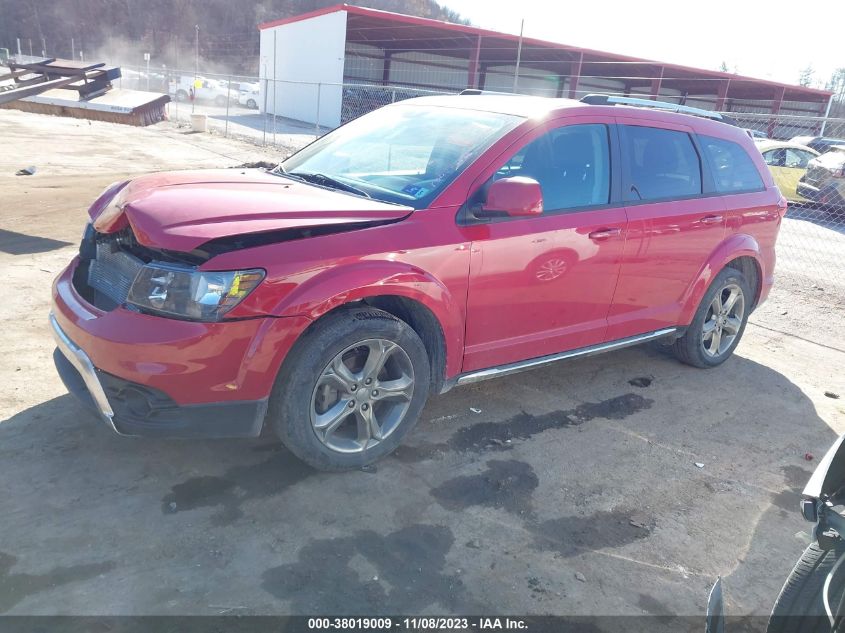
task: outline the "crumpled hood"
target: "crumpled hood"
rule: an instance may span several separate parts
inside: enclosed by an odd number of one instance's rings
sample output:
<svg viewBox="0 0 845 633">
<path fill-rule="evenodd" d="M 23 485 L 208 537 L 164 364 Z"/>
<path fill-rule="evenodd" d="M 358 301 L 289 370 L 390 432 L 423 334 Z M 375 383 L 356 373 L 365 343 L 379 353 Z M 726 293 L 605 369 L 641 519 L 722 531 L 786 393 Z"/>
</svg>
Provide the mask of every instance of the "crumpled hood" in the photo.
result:
<svg viewBox="0 0 845 633">
<path fill-rule="evenodd" d="M 131 181 L 119 191 L 111 204 L 96 202 L 89 211 L 96 230 L 102 233 L 111 233 L 130 225 L 138 242 L 146 246 L 173 251 L 189 252 L 211 240 L 232 236 L 281 230 L 364 224 L 397 221 L 412 214 L 413 208 L 385 203 L 337 191 L 329 190 L 255 169 L 226 169 L 159 173 L 141 177 Z"/>
</svg>

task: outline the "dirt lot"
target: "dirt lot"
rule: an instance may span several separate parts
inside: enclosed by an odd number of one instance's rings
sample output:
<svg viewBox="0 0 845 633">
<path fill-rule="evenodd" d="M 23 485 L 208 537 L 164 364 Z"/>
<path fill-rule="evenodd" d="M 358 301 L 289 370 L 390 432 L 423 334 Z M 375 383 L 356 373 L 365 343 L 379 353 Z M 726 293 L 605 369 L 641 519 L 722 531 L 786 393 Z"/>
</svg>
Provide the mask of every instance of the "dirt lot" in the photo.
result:
<svg viewBox="0 0 845 633">
<path fill-rule="evenodd" d="M 51 281 L 75 251 L 88 204 L 105 185 L 127 174 L 159 169 L 232 166 L 277 155 L 249 145 L 186 133 L 167 125 L 144 130 L 0 110 L 0 137 L 8 150 L 0 155 L 0 265 L 7 288 L 0 310 L 6 334 L 0 400 L 0 614 L 420 613 L 603 614 L 701 614 L 713 579 L 723 575 L 730 614 L 767 613 L 785 577 L 809 537 L 796 508 L 798 493 L 820 456 L 845 427 L 844 340 L 842 303 L 796 277 L 784 277 L 770 302 L 756 312 L 735 357 L 715 371 L 684 367 L 652 347 L 635 348 L 455 390 L 430 402 L 420 424 L 396 455 L 366 471 L 331 476 L 310 471 L 271 440 L 186 442 L 118 438 L 66 396 L 53 368 L 47 322 Z M 36 164 L 36 176 L 14 176 L 16 169 Z"/>
</svg>

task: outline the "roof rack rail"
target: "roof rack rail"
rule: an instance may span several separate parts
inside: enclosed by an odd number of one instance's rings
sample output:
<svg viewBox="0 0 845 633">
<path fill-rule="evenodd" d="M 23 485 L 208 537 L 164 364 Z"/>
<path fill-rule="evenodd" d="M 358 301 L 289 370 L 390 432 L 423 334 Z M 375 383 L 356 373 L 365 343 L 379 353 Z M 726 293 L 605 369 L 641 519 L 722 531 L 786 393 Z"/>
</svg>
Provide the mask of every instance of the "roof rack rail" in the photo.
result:
<svg viewBox="0 0 845 633">
<path fill-rule="evenodd" d="M 625 105 L 663 110 L 692 115 L 719 121 L 735 125 L 733 120 L 718 113 L 698 108 L 680 105 L 667 102 L 656 101 L 645 99 L 626 97 L 620 97 L 598 94 L 589 94 L 580 99 L 581 102 L 593 105 Z"/>
<path fill-rule="evenodd" d="M 471 88 L 465 89 L 458 94 L 462 96 L 473 95 L 485 95 L 508 96 L 524 96 L 517 93 L 493 91 Z"/>
</svg>

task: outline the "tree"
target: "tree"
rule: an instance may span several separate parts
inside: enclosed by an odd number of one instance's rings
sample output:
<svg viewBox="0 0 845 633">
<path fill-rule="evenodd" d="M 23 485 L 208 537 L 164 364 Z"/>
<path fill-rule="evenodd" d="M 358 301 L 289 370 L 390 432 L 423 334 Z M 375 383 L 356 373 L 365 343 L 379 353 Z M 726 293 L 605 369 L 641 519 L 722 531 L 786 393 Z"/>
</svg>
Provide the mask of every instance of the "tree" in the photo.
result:
<svg viewBox="0 0 845 633">
<path fill-rule="evenodd" d="M 815 74 L 815 70 L 813 69 L 812 65 L 808 65 L 807 67 L 800 71 L 799 76 L 798 82 L 800 86 L 807 87 L 811 86 L 813 82 L 813 75 Z"/>
<path fill-rule="evenodd" d="M 834 71 L 829 81 L 826 86 L 826 89 L 835 93 L 838 99 L 842 99 L 845 98 L 845 67 L 840 67 Z"/>
<path fill-rule="evenodd" d="M 721 72 L 725 72 L 725 73 L 729 72 L 729 68 L 727 62 L 723 60 L 720 65 L 719 70 Z"/>
</svg>

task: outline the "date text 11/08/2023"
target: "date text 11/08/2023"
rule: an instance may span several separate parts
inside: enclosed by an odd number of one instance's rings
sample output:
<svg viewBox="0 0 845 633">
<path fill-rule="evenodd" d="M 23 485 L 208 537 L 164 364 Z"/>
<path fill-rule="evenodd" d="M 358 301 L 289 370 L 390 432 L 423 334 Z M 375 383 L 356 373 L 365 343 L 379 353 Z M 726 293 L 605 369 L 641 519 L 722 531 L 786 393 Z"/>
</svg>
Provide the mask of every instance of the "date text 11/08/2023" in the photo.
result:
<svg viewBox="0 0 845 633">
<path fill-rule="evenodd" d="M 400 630 L 409 631 L 432 630 L 522 630 L 528 629 L 526 621 L 518 618 L 498 617 L 414 617 L 402 618 L 374 617 L 370 618 L 364 617 L 340 618 L 308 618 L 308 630 Z"/>
</svg>

